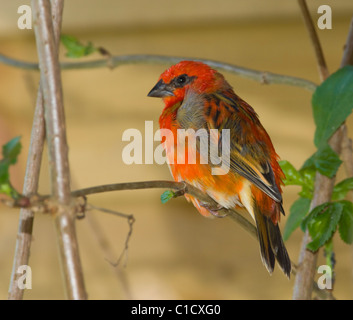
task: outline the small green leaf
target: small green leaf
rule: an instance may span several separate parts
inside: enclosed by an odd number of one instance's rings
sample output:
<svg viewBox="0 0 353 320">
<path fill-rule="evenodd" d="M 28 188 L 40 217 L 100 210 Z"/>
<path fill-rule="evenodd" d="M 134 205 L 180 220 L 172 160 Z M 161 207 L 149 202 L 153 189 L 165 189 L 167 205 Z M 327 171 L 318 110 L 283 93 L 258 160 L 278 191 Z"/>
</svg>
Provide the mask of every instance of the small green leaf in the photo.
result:
<svg viewBox="0 0 353 320">
<path fill-rule="evenodd" d="M 303 198 L 310 199 L 312 199 L 313 195 L 313 191 L 312 186 L 304 185 L 303 185 L 302 189 L 299 193 L 299 196 Z"/>
<path fill-rule="evenodd" d="M 342 240 L 348 244 L 352 244 L 353 242 L 353 205 L 351 202 L 343 200 L 343 201 L 339 202 L 343 204 L 343 208 L 341 217 L 339 223 L 339 233 Z"/>
<path fill-rule="evenodd" d="M 7 183 L 0 183 L 0 193 L 6 194 L 8 196 L 14 199 L 18 199 L 20 196 L 20 195 L 12 186 L 9 182 Z"/>
<path fill-rule="evenodd" d="M 170 200 L 170 199 L 174 198 L 175 194 L 173 191 L 169 190 L 165 191 L 161 196 L 161 202 L 164 204 Z"/>
<path fill-rule="evenodd" d="M 338 169 L 342 162 L 336 152 L 333 151 L 331 147 L 327 144 L 323 146 L 316 152 L 314 161 L 316 167 L 320 173 L 331 178 L 335 175 Z"/>
<path fill-rule="evenodd" d="M 287 185 L 301 185 L 304 183 L 303 179 L 301 175 L 290 162 L 285 160 L 280 160 L 279 163 L 286 177 L 285 181 L 284 179 L 284 184 Z"/>
<path fill-rule="evenodd" d="M 301 174 L 305 173 L 313 177 L 316 169 L 322 174 L 327 176 L 331 178 L 335 175 L 338 169 L 342 162 L 336 152 L 333 151 L 331 147 L 327 144 L 320 147 L 310 158 L 306 160 L 303 166 L 300 170 Z"/>
<path fill-rule="evenodd" d="M 302 177 L 303 177 L 304 183 L 302 187 L 302 191 L 299 194 L 300 196 L 305 198 L 312 199 L 314 187 L 314 183 L 317 170 L 315 166 L 314 160 L 313 156 L 308 159 L 305 162 L 302 167 L 299 171 Z"/>
<path fill-rule="evenodd" d="M 298 198 L 292 205 L 290 209 L 290 214 L 286 223 L 284 230 L 283 238 L 285 241 L 288 240 L 293 231 L 299 227 L 303 219 L 309 211 L 311 201 L 309 200 L 311 199 L 303 198 Z"/>
<path fill-rule="evenodd" d="M 0 184 L 5 183 L 7 183 L 9 180 L 9 164 L 5 161 L 1 160 L 0 163 Z"/>
<path fill-rule="evenodd" d="M 90 41 L 87 45 L 83 45 L 76 37 L 67 35 L 61 35 L 61 41 L 67 50 L 66 56 L 72 58 L 80 58 L 91 54 L 96 51 L 98 49 L 94 47 Z"/>
<path fill-rule="evenodd" d="M 333 190 L 332 199 L 333 200 L 341 200 L 345 198 L 347 193 L 351 190 L 353 190 L 353 178 L 348 178 L 344 180 L 335 185 Z"/>
<path fill-rule="evenodd" d="M 0 193 L 3 193 L 13 198 L 18 198 L 20 195 L 12 186 L 10 182 L 9 167 L 17 162 L 17 158 L 21 150 L 20 137 L 16 137 L 5 144 L 2 148 L 3 159 L 0 160 Z"/>
<path fill-rule="evenodd" d="M 5 160 L 10 164 L 14 164 L 17 162 L 17 158 L 20 153 L 21 149 L 20 137 L 15 137 L 7 143 L 2 147 L 2 152 L 4 160 Z"/>
<path fill-rule="evenodd" d="M 312 104 L 314 119 L 316 126 L 315 138 L 314 139 L 315 144 L 318 148 L 327 143 L 328 140 L 332 135 L 351 113 L 353 108 L 353 66 L 346 66 L 340 69 L 329 77 L 319 86 L 317 88 L 312 97 Z"/>
<path fill-rule="evenodd" d="M 325 203 L 313 209 L 311 213 L 304 220 L 302 224 L 302 228 L 306 229 L 307 228 L 312 239 L 312 241 L 307 246 L 308 249 L 312 251 L 316 251 L 326 243 L 330 239 L 337 228 L 338 223 L 342 214 L 343 206 L 340 202 L 333 202 L 329 203 Z"/>
</svg>

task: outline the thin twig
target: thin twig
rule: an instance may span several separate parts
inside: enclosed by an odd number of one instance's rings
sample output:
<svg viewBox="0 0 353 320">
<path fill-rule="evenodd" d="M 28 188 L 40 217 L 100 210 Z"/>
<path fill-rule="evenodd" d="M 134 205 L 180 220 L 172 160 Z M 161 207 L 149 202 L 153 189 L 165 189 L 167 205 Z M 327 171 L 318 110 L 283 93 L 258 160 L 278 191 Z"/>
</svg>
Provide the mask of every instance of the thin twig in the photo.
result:
<svg viewBox="0 0 353 320">
<path fill-rule="evenodd" d="M 299 4 L 306 28 L 309 34 L 309 36 L 315 52 L 317 63 L 319 69 L 319 73 L 321 80 L 322 81 L 323 81 L 329 76 L 329 72 L 327 66 L 317 33 L 309 11 L 307 5 L 306 0 L 298 0 L 298 4 Z"/>
<path fill-rule="evenodd" d="M 43 91 L 45 111 L 46 131 L 48 145 L 51 180 L 52 196 L 57 200 L 59 209 L 55 217 L 55 225 L 58 237 L 58 241 L 61 261 L 65 283 L 66 294 L 69 299 L 86 299 L 87 295 L 85 289 L 81 264 L 79 256 L 75 225 L 75 216 L 71 207 L 70 180 L 70 176 L 68 158 L 68 149 L 66 137 L 65 122 L 60 70 L 56 45 L 54 39 L 54 34 L 50 6 L 50 2 L 43 0 L 32 0 L 33 20 L 36 39 L 41 75 L 41 83 Z"/>
<path fill-rule="evenodd" d="M 93 209 L 99 211 L 106 213 L 112 214 L 126 219 L 129 225 L 129 231 L 126 238 L 125 243 L 124 249 L 123 250 L 116 262 L 108 261 L 115 267 L 117 267 L 120 263 L 121 259 L 125 256 L 126 256 L 126 260 L 127 262 L 127 256 L 129 241 L 132 234 L 133 228 L 133 224 L 135 223 L 135 219 L 133 215 L 131 213 L 130 215 L 113 210 L 95 206 L 91 204 L 86 208 L 89 210 Z M 126 261 L 123 265 L 126 266 Z"/>
<path fill-rule="evenodd" d="M 41 163 L 45 137 L 44 111 L 43 96 L 41 86 L 39 86 L 35 111 L 33 121 L 29 151 L 23 189 L 23 194 L 28 195 L 37 193 Z M 29 209 L 22 208 L 20 211 L 19 224 L 14 258 L 8 297 L 9 300 L 23 300 L 24 289 L 16 284 L 19 276 L 17 272 L 18 268 L 22 265 L 29 265 L 30 248 L 32 240 L 32 234 L 34 217 L 34 213 Z M 52 10 L 54 33 L 56 45 L 58 48 L 62 18 L 63 1 L 52 0 L 51 10 Z"/>
<path fill-rule="evenodd" d="M 346 43 L 344 47 L 344 51 L 343 56 L 341 63 L 341 67 L 343 67 L 347 65 L 353 65 L 353 18 L 352 16 L 349 29 Z"/>
<path fill-rule="evenodd" d="M 99 222 L 93 214 L 87 213 L 86 217 L 93 231 L 93 233 L 97 240 L 100 247 L 104 254 L 105 259 L 109 261 L 113 261 L 115 256 L 114 251 L 111 244 L 106 235 L 106 232 L 102 228 Z M 123 290 L 126 299 L 133 299 L 129 283 L 124 269 L 119 267 L 112 267 L 113 270 L 120 283 L 121 287 Z"/>
<path fill-rule="evenodd" d="M 300 87 L 313 92 L 316 88 L 316 84 L 308 80 L 300 78 L 263 71 L 259 71 L 212 60 L 202 59 L 190 57 L 180 57 L 156 55 L 124 55 L 122 56 L 113 56 L 108 59 L 101 59 L 89 61 L 73 62 L 64 62 L 60 64 L 62 70 L 104 68 L 112 68 L 130 64 L 174 64 L 182 60 L 192 60 L 204 62 L 214 68 L 256 81 L 263 84 L 279 84 Z M 38 70 L 38 64 L 21 61 L 0 54 L 0 63 L 1 63 L 15 67 L 30 70 Z"/>
</svg>

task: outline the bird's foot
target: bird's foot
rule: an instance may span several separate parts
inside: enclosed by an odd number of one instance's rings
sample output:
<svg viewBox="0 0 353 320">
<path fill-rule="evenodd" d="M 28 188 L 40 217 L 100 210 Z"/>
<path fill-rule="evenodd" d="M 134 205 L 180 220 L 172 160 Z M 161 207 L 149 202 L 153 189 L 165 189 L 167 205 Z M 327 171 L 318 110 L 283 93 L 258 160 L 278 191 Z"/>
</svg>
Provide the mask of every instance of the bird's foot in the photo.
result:
<svg viewBox="0 0 353 320">
<path fill-rule="evenodd" d="M 218 204 L 214 206 L 207 203 L 201 203 L 200 205 L 205 208 L 214 216 L 218 218 L 223 218 L 227 216 L 227 214 L 222 214 L 218 212 L 223 209 L 225 208 L 222 205 Z"/>
</svg>

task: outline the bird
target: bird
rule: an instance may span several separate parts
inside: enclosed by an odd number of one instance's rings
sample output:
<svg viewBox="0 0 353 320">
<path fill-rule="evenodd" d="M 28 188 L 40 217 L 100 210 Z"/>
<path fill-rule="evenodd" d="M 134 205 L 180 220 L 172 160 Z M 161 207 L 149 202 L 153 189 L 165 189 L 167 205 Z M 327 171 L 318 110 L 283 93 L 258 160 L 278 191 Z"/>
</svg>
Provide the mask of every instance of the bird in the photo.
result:
<svg viewBox="0 0 353 320">
<path fill-rule="evenodd" d="M 285 176 L 278 162 L 279 158 L 268 134 L 262 125 L 256 112 L 250 105 L 238 96 L 222 74 L 201 61 L 184 60 L 170 67 L 161 74 L 156 85 L 148 93 L 149 97 L 163 98 L 164 107 L 159 119 L 160 129 L 170 130 L 173 135 L 172 139 L 162 138 L 161 142 L 165 151 L 171 173 L 175 181 L 185 181 L 208 195 L 218 204 L 215 208 L 190 195 L 184 195 L 204 217 L 223 216 L 218 213 L 220 208 L 233 209 L 239 212 L 247 212 L 255 222 L 259 243 L 261 260 L 269 273 L 273 273 L 276 261 L 286 276 L 290 279 L 291 267 L 291 262 L 280 231 L 279 224 L 281 214 L 285 214 L 283 207 L 282 188 Z M 228 170 L 224 170 L 222 174 L 214 174 L 213 170 L 216 166 L 210 161 L 200 161 L 206 155 L 201 149 L 202 145 L 199 141 L 193 146 L 183 144 L 178 137 L 178 130 L 188 130 L 192 129 L 198 133 L 198 129 L 210 134 L 209 144 L 216 139 L 220 148 L 224 145 L 220 142 L 224 131 L 228 130 L 228 147 L 229 153 Z M 182 151 L 185 162 L 178 163 L 178 158 Z M 189 155 L 188 151 L 195 151 L 196 159 Z M 215 129 L 218 135 L 211 134 Z"/>
</svg>

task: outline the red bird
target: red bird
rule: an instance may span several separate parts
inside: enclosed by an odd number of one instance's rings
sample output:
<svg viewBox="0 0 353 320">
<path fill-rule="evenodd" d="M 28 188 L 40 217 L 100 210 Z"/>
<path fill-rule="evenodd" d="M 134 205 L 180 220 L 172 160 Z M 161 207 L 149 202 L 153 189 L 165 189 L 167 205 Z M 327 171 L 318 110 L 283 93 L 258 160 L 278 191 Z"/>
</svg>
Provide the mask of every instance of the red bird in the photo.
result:
<svg viewBox="0 0 353 320">
<path fill-rule="evenodd" d="M 275 151 L 269 136 L 261 124 L 253 108 L 234 93 L 233 89 L 221 74 L 204 63 L 193 61 L 182 61 L 166 70 L 160 77 L 158 82 L 148 95 L 150 97 L 158 97 L 163 98 L 165 106 L 159 119 L 160 129 L 169 129 L 173 134 L 173 141 L 164 138 L 163 142 L 172 175 L 176 181 L 184 181 L 198 188 L 209 195 L 219 204 L 219 208 L 232 208 L 238 211 L 245 210 L 249 213 L 256 223 L 262 261 L 271 275 L 276 260 L 285 274 L 289 277 L 291 270 L 291 263 L 281 235 L 278 223 L 280 219 L 280 213 L 285 214 L 282 205 L 281 187 L 284 175 L 277 161 L 278 157 Z M 181 145 L 180 140 L 177 133 L 178 129 L 192 129 L 196 131 L 203 128 L 209 134 L 211 129 L 217 129 L 219 140 L 217 146 L 223 145 L 221 141 L 223 129 L 229 129 L 229 171 L 225 171 L 221 174 L 214 174 L 212 168 L 216 167 L 213 163 L 201 161 L 203 154 L 200 149 L 200 142 L 195 146 L 196 162 L 188 162 L 188 149 Z M 217 208 L 211 208 L 188 194 L 187 199 L 191 201 L 201 214 L 205 216 L 217 216 Z M 178 163 L 178 153 L 183 152 L 185 163 Z"/>
</svg>

